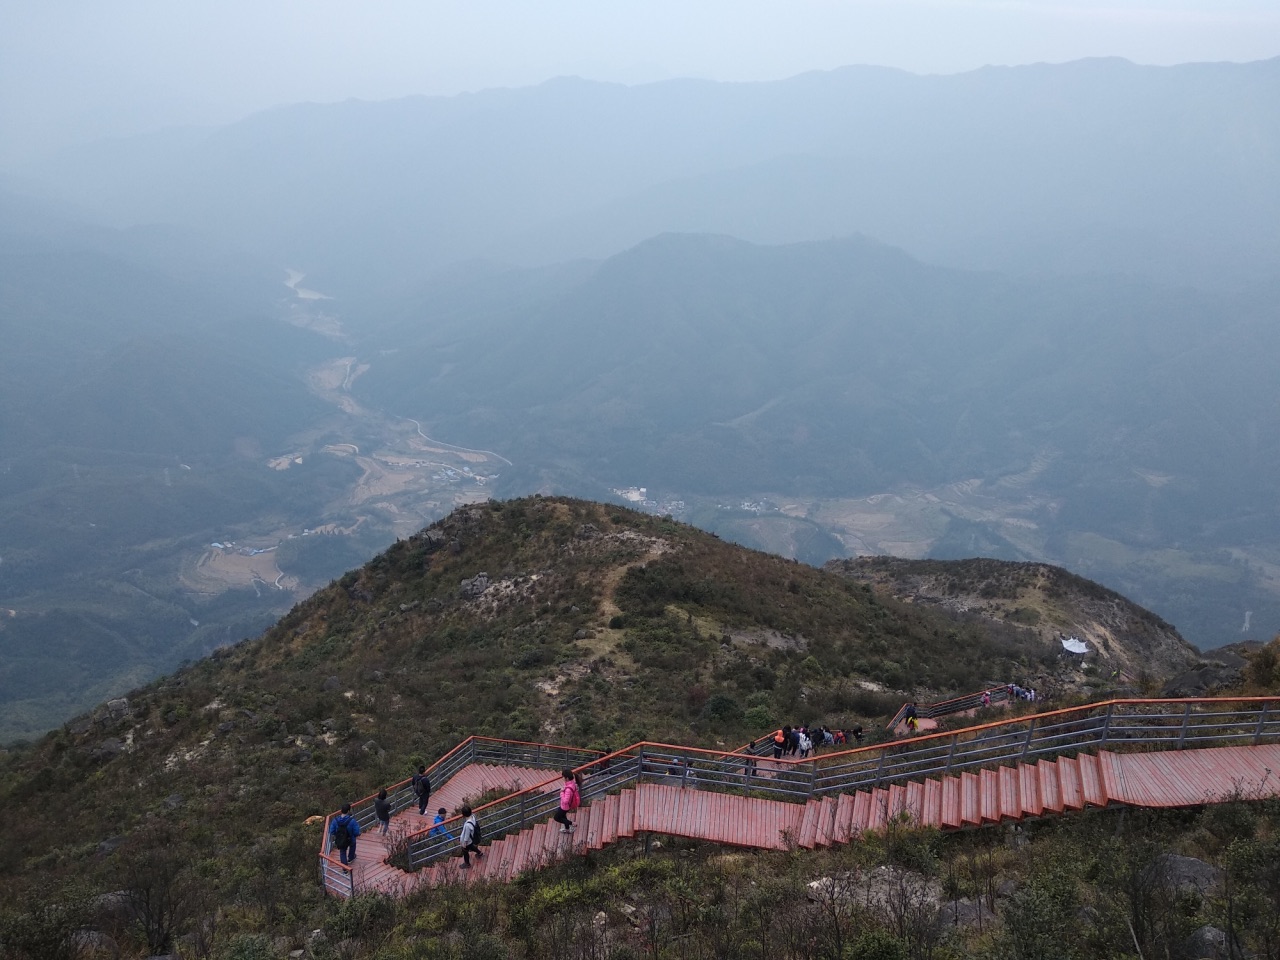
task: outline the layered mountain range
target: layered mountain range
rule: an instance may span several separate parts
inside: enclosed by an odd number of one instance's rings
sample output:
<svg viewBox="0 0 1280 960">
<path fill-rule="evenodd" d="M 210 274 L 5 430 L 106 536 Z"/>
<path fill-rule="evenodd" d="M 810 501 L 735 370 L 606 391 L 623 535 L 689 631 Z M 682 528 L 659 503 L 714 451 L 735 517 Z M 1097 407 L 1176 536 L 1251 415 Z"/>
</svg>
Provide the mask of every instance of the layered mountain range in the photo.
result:
<svg viewBox="0 0 1280 960">
<path fill-rule="evenodd" d="M 1049 561 L 1121 591 L 1206 648 L 1280 631 L 1280 556 L 1274 545 L 1280 418 L 1274 399 L 1280 61 L 1150 68 L 1113 60 L 930 77 L 860 67 L 767 84 L 671 83 L 629 88 L 571 80 L 459 97 L 280 108 L 228 126 L 87 146 L 6 176 L 0 216 L 0 324 L 11 362 L 0 386 L 0 737 L 35 735 L 109 695 L 259 631 L 317 588 L 461 504 L 539 490 L 630 502 L 811 565 L 854 555 Z"/>
</svg>

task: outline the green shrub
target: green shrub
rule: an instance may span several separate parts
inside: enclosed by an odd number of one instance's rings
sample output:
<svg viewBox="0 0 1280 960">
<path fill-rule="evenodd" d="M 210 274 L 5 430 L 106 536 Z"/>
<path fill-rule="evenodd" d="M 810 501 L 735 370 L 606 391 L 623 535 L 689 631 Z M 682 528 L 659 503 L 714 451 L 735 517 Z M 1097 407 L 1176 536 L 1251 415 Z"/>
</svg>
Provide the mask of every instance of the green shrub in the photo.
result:
<svg viewBox="0 0 1280 960">
<path fill-rule="evenodd" d="M 395 924 L 397 908 L 394 901 L 380 894 L 361 894 L 352 898 L 342 901 L 335 912 L 326 919 L 324 928 L 330 939 L 337 941 L 373 936 L 388 931 Z"/>
<path fill-rule="evenodd" d="M 268 937 L 264 935 L 242 935 L 235 937 L 219 955 L 221 960 L 275 960 L 276 954 Z"/>
<path fill-rule="evenodd" d="M 743 710 L 736 700 L 724 694 L 714 694 L 709 700 L 706 706 L 707 713 L 713 719 L 725 722 L 734 722 L 743 719 Z"/>
<path fill-rule="evenodd" d="M 907 954 L 905 945 L 896 937 L 884 930 L 872 929 L 860 934 L 847 950 L 847 956 L 852 960 L 906 960 Z"/>
</svg>

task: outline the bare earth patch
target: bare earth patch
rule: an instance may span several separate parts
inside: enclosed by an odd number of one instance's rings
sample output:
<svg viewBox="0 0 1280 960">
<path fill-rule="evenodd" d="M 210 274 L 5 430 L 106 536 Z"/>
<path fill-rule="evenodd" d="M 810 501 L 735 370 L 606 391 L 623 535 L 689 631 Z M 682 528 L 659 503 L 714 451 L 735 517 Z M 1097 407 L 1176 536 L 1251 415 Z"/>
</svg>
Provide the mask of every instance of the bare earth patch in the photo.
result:
<svg viewBox="0 0 1280 960">
<path fill-rule="evenodd" d="M 254 555 L 245 555 L 235 550 L 210 548 L 197 560 L 193 570 L 184 571 L 181 580 L 186 588 L 205 595 L 215 595 L 229 588 L 253 586 L 256 582 L 260 587 L 290 592 L 298 588 L 299 584 L 296 578 L 284 575 L 277 565 L 274 550 Z"/>
</svg>

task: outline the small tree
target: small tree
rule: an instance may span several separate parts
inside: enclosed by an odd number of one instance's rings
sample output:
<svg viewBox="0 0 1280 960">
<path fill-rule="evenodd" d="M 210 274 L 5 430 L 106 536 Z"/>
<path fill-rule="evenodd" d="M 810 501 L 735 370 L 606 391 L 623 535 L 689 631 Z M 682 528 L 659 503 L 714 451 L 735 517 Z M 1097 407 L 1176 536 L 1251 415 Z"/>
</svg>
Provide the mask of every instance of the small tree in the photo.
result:
<svg viewBox="0 0 1280 960">
<path fill-rule="evenodd" d="M 1012 960 L 1070 960 L 1080 955 L 1078 949 L 1079 939 L 1076 918 L 1078 895 L 1074 878 L 1060 874 L 1046 872 L 1032 879 L 1007 900 L 1002 911 L 1004 929 L 999 942 L 1000 954 Z"/>
<path fill-rule="evenodd" d="M 206 888 L 192 868 L 193 855 L 168 828 L 156 828 L 137 835 L 117 851 L 119 881 L 148 948 L 154 955 L 167 952 L 181 933 L 210 906 Z"/>
</svg>

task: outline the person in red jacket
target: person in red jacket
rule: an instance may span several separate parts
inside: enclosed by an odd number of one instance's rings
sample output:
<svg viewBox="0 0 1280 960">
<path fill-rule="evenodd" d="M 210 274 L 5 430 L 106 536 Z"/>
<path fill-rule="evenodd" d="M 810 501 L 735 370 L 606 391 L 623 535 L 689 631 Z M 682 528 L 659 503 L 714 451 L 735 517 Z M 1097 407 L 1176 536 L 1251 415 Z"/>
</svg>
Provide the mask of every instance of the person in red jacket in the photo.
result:
<svg viewBox="0 0 1280 960">
<path fill-rule="evenodd" d="M 581 801 L 581 785 L 579 776 L 569 769 L 562 769 L 562 776 L 564 780 L 561 792 L 559 806 L 552 818 L 561 825 L 560 832 L 569 833 L 574 830 L 574 823 L 567 818 L 569 813 L 579 808 Z"/>
</svg>

